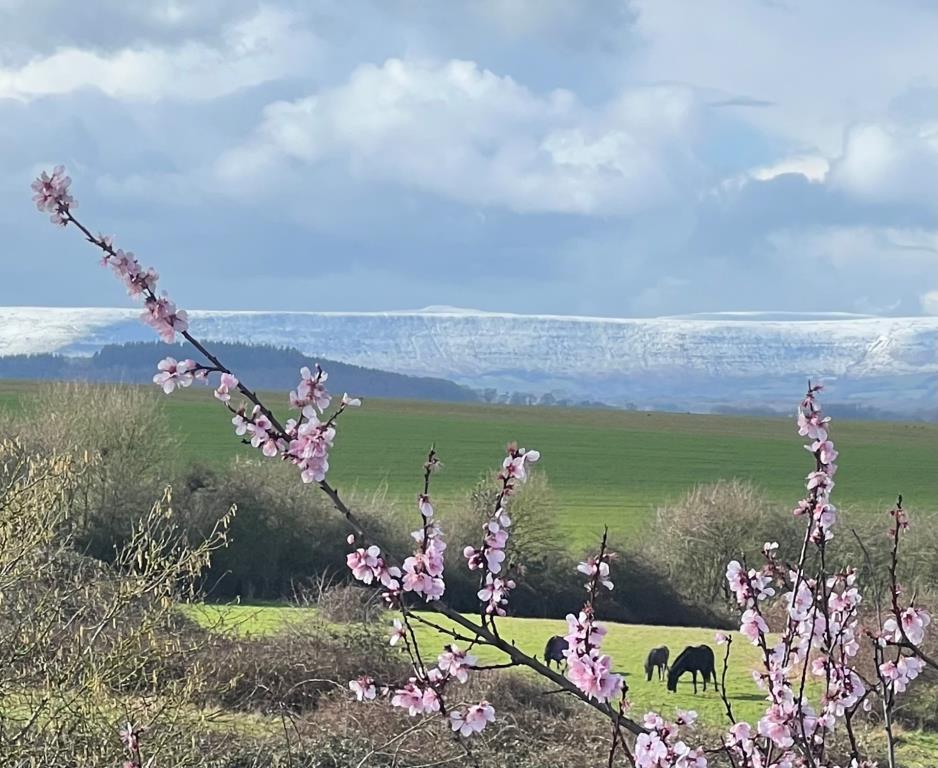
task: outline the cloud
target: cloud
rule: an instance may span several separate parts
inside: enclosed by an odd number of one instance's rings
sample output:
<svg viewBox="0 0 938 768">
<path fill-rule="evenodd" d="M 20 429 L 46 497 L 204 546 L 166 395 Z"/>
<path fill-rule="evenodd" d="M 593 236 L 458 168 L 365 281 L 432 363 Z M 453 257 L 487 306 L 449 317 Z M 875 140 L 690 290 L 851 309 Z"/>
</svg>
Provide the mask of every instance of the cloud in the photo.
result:
<svg viewBox="0 0 938 768">
<path fill-rule="evenodd" d="M 281 77 L 289 73 L 296 57 L 292 52 L 302 49 L 308 57 L 316 48 L 315 38 L 306 30 L 296 27 L 290 14 L 271 8 L 261 8 L 252 16 L 234 21 L 225 27 L 217 45 L 191 39 L 165 48 L 147 44 L 104 52 L 68 45 L 45 55 L 34 56 L 20 66 L 0 69 L 0 96 L 25 101 L 47 96 L 67 94 L 92 87 L 115 99 L 151 101 L 161 99 L 210 99 Z"/>
<path fill-rule="evenodd" d="M 938 315 L 938 290 L 933 290 L 925 293 L 920 296 L 921 310 L 928 315 Z"/>
<path fill-rule="evenodd" d="M 872 0 L 756 2 L 749 0 L 715 0 L 709 3 L 687 3 L 682 0 L 633 0 L 638 35 L 642 42 L 626 65 L 632 79 L 680 82 L 724 92 L 728 99 L 741 96 L 774 103 L 770 108 L 738 110 L 741 116 L 768 135 L 786 138 L 798 152 L 810 151 L 829 156 L 841 145 L 844 126 L 865 121 L 878 122 L 887 116 L 888 104 L 898 92 L 916 86 L 935 86 L 938 69 L 938 47 L 934 46 L 935 5 L 912 0 L 886 4 Z"/>
<path fill-rule="evenodd" d="M 693 168 L 692 132 L 697 106 L 693 92 L 682 87 L 656 86 L 629 89 L 597 108 L 587 108 L 570 91 L 556 90 L 542 97 L 513 80 L 466 61 L 433 62 L 390 59 L 381 66 L 360 66 L 344 84 L 296 100 L 268 105 L 254 139 L 222 157 L 218 165 L 221 176 L 234 182 L 274 173 L 279 166 L 302 162 L 312 169 L 338 157 L 355 178 L 376 180 L 427 191 L 464 204 L 505 207 L 513 211 L 622 215 L 662 203 L 678 194 L 684 175 Z"/>
<path fill-rule="evenodd" d="M 832 164 L 831 175 L 832 185 L 861 200 L 889 203 L 908 203 L 920 206 L 932 206 L 938 202 L 938 122 L 930 125 L 915 127 L 878 124 L 863 124 L 852 126 L 847 133 L 843 154 Z"/>
<path fill-rule="evenodd" d="M 0 225 L 18 250 L 0 258 L 0 302 L 111 304 L 120 300 L 107 276 L 87 269 L 87 251 L 28 213 L 28 176 L 40 160 L 68 163 L 88 221 L 161 268 L 171 292 L 189 306 L 389 309 L 440 303 L 518 311 L 618 315 L 753 309 L 917 313 L 932 305 L 938 213 L 934 135 L 938 119 L 938 52 L 931 40 L 936 18 L 934 5 L 908 0 L 895 7 L 865 0 L 760 2 L 717 0 L 707 7 L 670 0 L 464 0 L 439 4 L 399 0 L 311 3 L 294 0 L 95 0 L 95 14 L 77 14 L 65 0 L 0 0 L 0 166 Z M 51 263 L 62 280 L 48 280 Z"/>
</svg>

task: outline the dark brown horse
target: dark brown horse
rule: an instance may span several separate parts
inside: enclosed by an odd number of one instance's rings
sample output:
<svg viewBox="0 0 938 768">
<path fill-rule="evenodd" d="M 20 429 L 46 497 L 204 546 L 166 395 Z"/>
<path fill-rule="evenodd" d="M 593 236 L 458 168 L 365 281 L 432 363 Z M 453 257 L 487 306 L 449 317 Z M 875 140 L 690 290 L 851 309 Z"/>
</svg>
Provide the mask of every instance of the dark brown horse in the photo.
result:
<svg viewBox="0 0 938 768">
<path fill-rule="evenodd" d="M 657 668 L 659 681 L 663 680 L 668 667 L 669 655 L 669 650 L 667 646 L 652 648 L 648 655 L 644 667 L 647 681 L 651 681 L 653 671 Z"/>
<path fill-rule="evenodd" d="M 715 668 L 714 654 L 711 648 L 705 645 L 687 646 L 676 659 L 668 672 L 667 683 L 667 689 L 672 692 L 676 691 L 677 679 L 686 672 L 692 672 L 694 693 L 697 694 L 697 672 L 702 673 L 704 691 L 706 691 L 708 679 L 712 678 L 714 689 L 718 689 Z"/>
<path fill-rule="evenodd" d="M 566 662 L 565 653 L 569 647 L 567 640 L 560 636 L 552 636 L 547 642 L 544 651 L 544 656 L 546 664 L 549 669 L 552 661 L 556 662 L 559 669 L 561 664 Z"/>
</svg>

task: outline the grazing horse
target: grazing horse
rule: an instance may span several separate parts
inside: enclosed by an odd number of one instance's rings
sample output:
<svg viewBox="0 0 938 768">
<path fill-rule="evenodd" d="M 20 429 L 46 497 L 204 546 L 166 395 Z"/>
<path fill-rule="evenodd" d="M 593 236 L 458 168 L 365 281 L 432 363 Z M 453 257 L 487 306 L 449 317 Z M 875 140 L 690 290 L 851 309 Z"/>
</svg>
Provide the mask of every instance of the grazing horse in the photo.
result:
<svg viewBox="0 0 938 768">
<path fill-rule="evenodd" d="M 664 673 L 668 670 L 669 650 L 667 646 L 652 648 L 648 655 L 644 667 L 647 681 L 651 681 L 653 670 L 657 668 L 659 681 L 664 680 Z"/>
<path fill-rule="evenodd" d="M 552 636 L 547 642 L 544 651 L 544 656 L 546 664 L 549 669 L 552 661 L 556 662 L 559 669 L 562 662 L 566 662 L 565 652 L 569 646 L 567 640 L 560 636 Z"/>
<path fill-rule="evenodd" d="M 668 672 L 667 681 L 667 689 L 672 692 L 676 691 L 677 682 L 679 677 L 686 672 L 691 672 L 693 677 L 694 694 L 697 694 L 697 673 L 701 671 L 703 678 L 703 687 L 706 692 L 708 678 L 712 678 L 715 691 L 717 687 L 717 681 L 715 667 L 714 654 L 711 648 L 705 645 L 687 646 L 676 659 Z"/>
</svg>

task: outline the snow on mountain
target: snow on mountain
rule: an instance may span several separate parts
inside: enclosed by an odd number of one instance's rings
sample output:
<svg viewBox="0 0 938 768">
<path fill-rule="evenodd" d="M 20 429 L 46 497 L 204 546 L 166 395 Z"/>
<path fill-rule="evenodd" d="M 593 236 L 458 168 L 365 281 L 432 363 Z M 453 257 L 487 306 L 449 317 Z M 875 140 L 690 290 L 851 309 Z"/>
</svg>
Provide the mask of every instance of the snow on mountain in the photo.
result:
<svg viewBox="0 0 938 768">
<path fill-rule="evenodd" d="M 640 319 L 521 315 L 482 312 L 450 307 L 429 307 L 424 310 L 392 312 L 322 312 L 190 311 L 191 325 L 198 336 L 210 340 L 253 342 L 297 347 L 303 353 L 396 372 L 447 378 L 477 388 L 560 394 L 617 404 L 702 410 L 722 404 L 788 405 L 797 399 L 808 377 L 826 379 L 838 400 L 895 411 L 934 408 L 938 367 L 938 317 L 889 318 L 858 315 L 799 315 L 791 313 L 731 313 Z M 88 355 L 106 344 L 152 339 L 152 332 L 138 322 L 138 310 L 0 307 L 0 355 L 52 352 Z"/>
</svg>

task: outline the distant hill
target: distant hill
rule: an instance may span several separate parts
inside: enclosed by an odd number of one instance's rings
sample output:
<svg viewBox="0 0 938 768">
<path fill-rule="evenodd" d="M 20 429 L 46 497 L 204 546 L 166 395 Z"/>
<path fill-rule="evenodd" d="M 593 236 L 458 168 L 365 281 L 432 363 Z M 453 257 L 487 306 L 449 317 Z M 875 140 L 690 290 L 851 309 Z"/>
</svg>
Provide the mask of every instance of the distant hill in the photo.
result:
<svg viewBox="0 0 938 768">
<path fill-rule="evenodd" d="M 349 392 L 355 396 L 452 402 L 476 402 L 482 398 L 474 390 L 440 378 L 410 376 L 319 358 L 307 357 L 294 348 L 222 342 L 213 342 L 210 349 L 253 388 L 285 390 L 296 387 L 301 366 L 312 367 L 318 362 L 329 375 L 328 388 L 333 393 Z M 201 356 L 189 343 L 171 344 L 152 342 L 137 342 L 119 345 L 107 345 L 90 356 L 68 356 L 53 354 L 0 356 L 0 379 L 59 380 L 81 380 L 98 382 L 149 383 L 157 371 L 157 362 L 165 356 L 201 360 Z"/>
<path fill-rule="evenodd" d="M 790 413 L 810 378 L 825 384 L 825 404 L 849 406 L 857 416 L 891 413 L 904 419 L 933 417 L 938 399 L 938 317 L 874 317 L 837 314 L 735 313 L 653 318 L 603 318 L 500 314 L 435 306 L 424 311 L 378 312 L 294 312 L 191 310 L 188 317 L 200 340 L 286 345 L 306 354 L 403 374 L 441 378 L 476 389 L 496 391 L 495 402 L 600 401 L 614 407 L 706 413 L 723 409 Z M 139 322 L 139 309 L 0 307 L 0 354 L 47 353 L 87 355 L 106 345 L 151 340 L 153 332 Z"/>
</svg>

